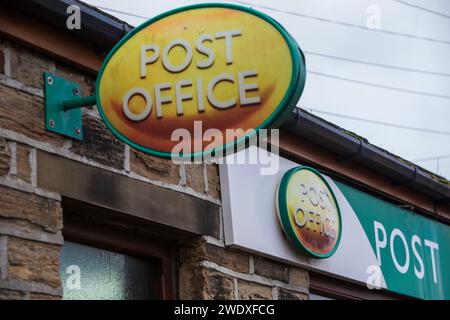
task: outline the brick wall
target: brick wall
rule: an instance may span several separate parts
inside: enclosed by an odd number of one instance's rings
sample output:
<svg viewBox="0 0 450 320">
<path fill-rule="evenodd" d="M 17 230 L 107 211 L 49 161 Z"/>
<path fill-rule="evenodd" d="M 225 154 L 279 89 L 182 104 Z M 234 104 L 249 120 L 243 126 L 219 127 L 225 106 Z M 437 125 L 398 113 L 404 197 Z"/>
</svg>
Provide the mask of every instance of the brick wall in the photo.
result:
<svg viewBox="0 0 450 320">
<path fill-rule="evenodd" d="M 0 299 L 59 299 L 62 295 L 59 271 L 59 256 L 62 244 L 63 214 L 61 204 L 61 196 L 41 187 L 37 180 L 37 150 L 60 156 L 148 183 L 180 192 L 220 205 L 220 183 L 217 165 L 177 165 L 168 160 L 156 158 L 131 149 L 113 136 L 103 123 L 95 107 L 83 109 L 84 140 L 80 142 L 46 131 L 44 121 L 44 102 L 42 72 L 47 71 L 81 84 L 83 96 L 94 93 L 95 77 L 16 43 L 0 38 Z M 181 243 L 180 247 L 179 298 L 272 299 L 307 299 L 308 274 L 304 271 L 244 253 L 223 248 L 223 239 L 202 238 Z"/>
</svg>

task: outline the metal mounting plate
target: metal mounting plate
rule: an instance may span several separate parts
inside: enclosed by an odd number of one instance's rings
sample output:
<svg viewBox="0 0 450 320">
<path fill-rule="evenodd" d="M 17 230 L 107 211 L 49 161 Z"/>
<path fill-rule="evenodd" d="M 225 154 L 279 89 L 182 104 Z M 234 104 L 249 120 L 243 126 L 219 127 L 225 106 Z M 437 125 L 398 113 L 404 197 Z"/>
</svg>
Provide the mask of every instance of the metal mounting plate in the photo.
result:
<svg viewBox="0 0 450 320">
<path fill-rule="evenodd" d="M 81 108 L 64 111 L 62 104 L 63 100 L 73 99 L 79 97 L 81 92 L 79 83 L 71 82 L 54 75 L 46 72 L 44 76 L 45 113 L 46 121 L 45 126 L 47 130 L 53 132 L 79 140 L 83 140 L 82 115 Z"/>
</svg>

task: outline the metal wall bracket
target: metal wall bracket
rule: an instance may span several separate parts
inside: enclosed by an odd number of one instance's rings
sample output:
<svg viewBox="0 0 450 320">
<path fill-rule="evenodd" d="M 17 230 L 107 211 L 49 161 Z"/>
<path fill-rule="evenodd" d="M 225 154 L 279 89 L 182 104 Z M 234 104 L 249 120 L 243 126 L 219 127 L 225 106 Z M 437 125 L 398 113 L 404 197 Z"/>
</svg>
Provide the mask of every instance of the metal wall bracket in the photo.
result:
<svg viewBox="0 0 450 320">
<path fill-rule="evenodd" d="M 46 72 L 44 76 L 45 114 L 45 124 L 46 130 L 53 132 L 79 140 L 83 140 L 82 116 L 81 107 L 95 105 L 96 101 L 96 97 L 80 97 L 81 93 L 80 85 Z"/>
</svg>

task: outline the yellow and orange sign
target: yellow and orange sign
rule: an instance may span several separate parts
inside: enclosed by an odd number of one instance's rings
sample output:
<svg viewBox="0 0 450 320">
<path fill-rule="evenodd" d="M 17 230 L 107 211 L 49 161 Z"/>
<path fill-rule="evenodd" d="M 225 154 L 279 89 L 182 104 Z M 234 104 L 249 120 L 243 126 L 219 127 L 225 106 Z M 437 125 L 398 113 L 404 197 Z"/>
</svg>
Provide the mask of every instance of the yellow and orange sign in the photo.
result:
<svg viewBox="0 0 450 320">
<path fill-rule="evenodd" d="M 192 154 L 203 153 L 224 148 L 242 141 L 252 129 L 257 130 L 278 125 L 283 118 L 290 113 L 298 100 L 304 87 L 305 75 L 304 57 L 295 41 L 279 24 L 269 17 L 252 9 L 228 4 L 213 4 L 192 6 L 168 12 L 145 23 L 125 37 L 107 57 L 100 72 L 97 85 L 97 102 L 101 115 L 111 130 L 121 139 L 140 150 L 163 157 L 170 157 L 179 140 L 174 133 L 177 129 L 184 129 L 191 133 Z M 215 130 L 225 137 L 221 142 L 194 134 L 194 121 L 200 121 L 204 132 Z M 228 129 L 239 129 L 241 133 L 227 133 Z"/>
<path fill-rule="evenodd" d="M 339 243 L 341 232 L 341 221 L 340 210 L 336 199 L 329 185 L 319 172 L 309 167 L 298 167 L 288 171 L 284 176 L 280 184 L 277 194 L 277 213 L 284 231 L 294 244 L 316 257 L 321 258 L 325 258 L 331 256 L 337 248 Z"/>
</svg>

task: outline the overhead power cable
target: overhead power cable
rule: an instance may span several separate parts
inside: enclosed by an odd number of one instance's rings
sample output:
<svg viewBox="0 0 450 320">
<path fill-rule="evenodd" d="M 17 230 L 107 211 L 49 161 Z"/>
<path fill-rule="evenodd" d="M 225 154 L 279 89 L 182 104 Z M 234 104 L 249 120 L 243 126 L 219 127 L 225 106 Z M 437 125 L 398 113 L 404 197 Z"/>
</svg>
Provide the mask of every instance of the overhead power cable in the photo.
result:
<svg viewBox="0 0 450 320">
<path fill-rule="evenodd" d="M 124 15 L 129 16 L 146 20 L 147 20 L 150 18 L 136 14 L 126 12 L 118 10 L 105 7 L 101 6 L 95 6 L 99 9 L 100 9 L 112 12 L 117 13 Z"/>
<path fill-rule="evenodd" d="M 422 162 L 438 160 L 444 159 L 448 159 L 450 158 L 450 154 L 446 154 L 448 155 L 444 155 L 432 157 L 424 158 L 413 160 L 413 162 Z"/>
<path fill-rule="evenodd" d="M 355 63 L 374 66 L 378 67 L 391 69 L 404 71 L 411 72 L 420 73 L 439 76 L 450 77 L 450 73 L 444 73 L 427 70 L 421 69 L 409 68 L 392 65 L 383 64 L 366 61 L 353 59 L 332 55 L 311 51 L 305 50 L 303 51 L 308 54 L 327 58 Z"/>
<path fill-rule="evenodd" d="M 450 45 L 450 41 L 446 40 L 432 38 L 428 37 L 424 37 L 406 33 L 402 33 L 394 31 L 382 29 L 370 29 L 365 26 L 332 19 L 323 18 L 323 17 L 309 15 L 297 12 L 261 5 L 255 4 L 250 2 L 238 0 L 232 0 L 233 2 L 252 7 L 255 7 L 272 11 L 290 15 L 313 20 L 344 26 L 354 28 L 371 32 L 381 33 L 413 39 L 443 44 Z"/>
<path fill-rule="evenodd" d="M 396 36 L 399 36 L 414 39 L 438 43 L 450 45 L 450 41 L 446 40 L 438 39 L 427 37 L 423 37 L 411 34 L 397 32 L 388 30 L 380 29 L 370 29 L 364 26 L 341 21 L 332 19 L 323 18 L 321 17 L 303 14 L 296 12 L 265 6 L 252 3 L 244 1 L 236 0 L 231 1 L 244 5 L 252 7 L 256 7 L 277 12 L 296 16 L 307 19 L 311 19 L 323 22 L 331 23 L 373 32 L 378 32 Z M 97 6 L 97 8 L 129 16 L 146 20 L 150 18 L 143 16 L 136 14 L 126 12 L 101 6 Z"/>
<path fill-rule="evenodd" d="M 414 4 L 410 3 L 406 1 L 400 0 L 392 0 L 392 1 L 409 7 L 424 11 L 441 17 L 448 18 L 450 19 L 450 15 L 446 14 L 436 11 L 430 9 Z"/>
<path fill-rule="evenodd" d="M 383 64 L 372 62 L 348 58 L 327 54 L 312 51 L 304 50 L 305 53 L 312 55 L 319 56 L 332 59 L 344 61 L 361 64 L 369 65 L 377 67 L 385 68 L 403 71 L 419 73 L 432 75 L 439 76 L 450 77 L 450 73 L 445 73 L 427 70 L 403 67 L 392 65 Z M 129 16 L 147 20 L 151 18 L 139 15 L 118 10 L 105 7 L 101 6 L 96 6 L 100 9 L 109 11 Z"/>
<path fill-rule="evenodd" d="M 411 90 L 377 84 L 346 78 L 329 74 L 313 71 L 309 71 L 309 73 L 317 75 L 355 83 L 397 91 L 434 97 L 446 99 L 450 99 L 450 96 L 432 93 Z M 405 68 L 365 62 L 356 60 L 338 57 L 309 51 L 304 51 L 308 53 L 322 56 L 336 59 L 349 61 L 357 63 L 363 63 L 375 65 L 382 67 L 388 67 L 403 70 L 426 73 L 445 76 L 450 76 L 450 75 L 443 73 L 438 73 L 429 71 L 421 70 L 417 70 Z M 122 11 L 100 6 L 98 6 L 99 9 L 108 10 L 117 13 L 131 16 L 143 19 L 150 19 L 147 17 L 129 13 Z M 234 2 L 249 4 L 249 3 L 237 0 Z"/>
<path fill-rule="evenodd" d="M 415 131 L 435 134 L 446 135 L 450 136 L 450 131 L 443 131 L 416 127 L 399 124 L 385 122 L 356 117 L 353 116 L 336 113 L 320 110 L 312 108 L 305 108 L 303 109 L 314 111 L 312 112 L 342 118 L 348 119 L 356 121 L 368 123 L 396 128 Z"/>
<path fill-rule="evenodd" d="M 334 75 L 320 72 L 312 71 L 314 70 L 309 70 L 308 73 L 324 77 L 326 77 L 338 80 L 355 83 L 363 85 L 375 87 L 390 90 L 408 93 L 413 94 L 433 97 L 438 98 L 446 99 L 450 99 L 450 96 L 448 95 L 439 94 L 427 92 L 411 90 L 402 88 L 383 85 L 370 82 L 367 82 L 348 78 Z"/>
</svg>

